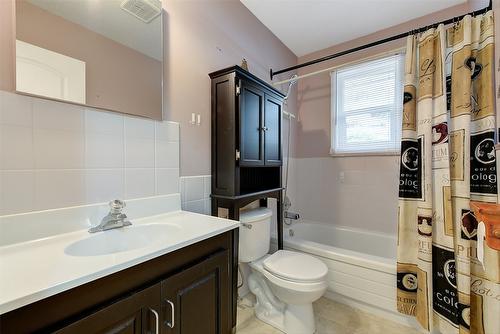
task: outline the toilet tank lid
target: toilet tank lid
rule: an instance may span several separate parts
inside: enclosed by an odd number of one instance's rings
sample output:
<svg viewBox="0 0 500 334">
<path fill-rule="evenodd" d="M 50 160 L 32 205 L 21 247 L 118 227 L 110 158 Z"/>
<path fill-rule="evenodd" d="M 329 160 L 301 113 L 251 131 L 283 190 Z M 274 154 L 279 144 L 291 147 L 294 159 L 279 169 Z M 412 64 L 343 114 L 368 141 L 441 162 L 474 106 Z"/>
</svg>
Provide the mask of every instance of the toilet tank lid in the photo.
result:
<svg viewBox="0 0 500 334">
<path fill-rule="evenodd" d="M 272 216 L 272 210 L 268 208 L 264 207 L 260 207 L 262 208 L 253 209 L 245 211 L 240 212 L 240 221 L 243 223 L 251 223 L 259 221 L 264 220 Z"/>
</svg>

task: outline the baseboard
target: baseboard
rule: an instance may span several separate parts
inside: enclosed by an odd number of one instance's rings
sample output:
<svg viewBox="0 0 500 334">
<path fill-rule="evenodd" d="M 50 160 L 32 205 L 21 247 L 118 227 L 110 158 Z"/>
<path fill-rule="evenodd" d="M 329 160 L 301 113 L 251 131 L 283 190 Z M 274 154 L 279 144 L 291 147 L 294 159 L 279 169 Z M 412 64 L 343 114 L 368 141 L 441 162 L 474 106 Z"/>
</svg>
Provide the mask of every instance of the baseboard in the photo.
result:
<svg viewBox="0 0 500 334">
<path fill-rule="evenodd" d="M 336 302 L 342 303 L 351 307 L 359 309 L 365 312 L 373 314 L 384 318 L 401 324 L 415 329 L 421 331 L 422 333 L 426 333 L 421 327 L 416 320 L 412 317 L 404 315 L 399 313 L 393 312 L 367 304 L 340 294 L 336 293 L 332 291 L 327 291 L 324 295 L 324 297 Z"/>
</svg>

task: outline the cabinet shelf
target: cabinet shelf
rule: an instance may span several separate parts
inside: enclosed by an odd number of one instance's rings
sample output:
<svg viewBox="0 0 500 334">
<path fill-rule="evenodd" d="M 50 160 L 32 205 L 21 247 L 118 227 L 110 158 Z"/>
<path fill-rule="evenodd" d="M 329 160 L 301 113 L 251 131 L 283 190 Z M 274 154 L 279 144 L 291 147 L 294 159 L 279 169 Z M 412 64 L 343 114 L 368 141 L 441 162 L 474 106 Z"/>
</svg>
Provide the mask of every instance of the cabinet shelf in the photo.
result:
<svg viewBox="0 0 500 334">
<path fill-rule="evenodd" d="M 280 187 L 278 188 L 270 189 L 257 192 L 254 192 L 246 193 L 236 196 L 230 196 L 218 195 L 212 194 L 211 197 L 214 198 L 220 199 L 233 200 L 246 199 L 255 197 L 255 199 L 258 199 L 267 195 L 271 194 L 284 190 L 284 188 Z"/>
</svg>

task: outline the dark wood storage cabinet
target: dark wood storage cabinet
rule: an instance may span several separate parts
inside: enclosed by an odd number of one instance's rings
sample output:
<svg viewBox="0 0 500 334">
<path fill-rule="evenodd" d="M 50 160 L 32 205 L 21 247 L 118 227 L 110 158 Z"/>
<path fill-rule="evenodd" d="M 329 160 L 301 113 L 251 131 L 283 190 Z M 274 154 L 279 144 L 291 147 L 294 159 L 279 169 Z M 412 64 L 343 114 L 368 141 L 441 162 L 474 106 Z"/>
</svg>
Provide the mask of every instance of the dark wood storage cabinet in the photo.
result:
<svg viewBox="0 0 500 334">
<path fill-rule="evenodd" d="M 66 334 L 128 333 L 132 334 L 230 334 L 236 323 L 237 237 L 238 229 L 211 238 L 97 280 L 28 305 L 0 316 L 0 334 L 19 334 L 36 332 Z"/>
<path fill-rule="evenodd" d="M 212 196 L 212 215 L 218 215 L 218 207 L 228 208 L 230 219 L 239 219 L 239 209 L 256 200 L 261 200 L 261 205 L 267 205 L 267 197 L 276 198 L 278 202 L 278 245 L 282 249 L 282 214 L 281 210 L 282 198 L 282 108 L 284 96 L 280 91 L 238 66 L 234 66 L 210 74 L 212 94 Z"/>
</svg>

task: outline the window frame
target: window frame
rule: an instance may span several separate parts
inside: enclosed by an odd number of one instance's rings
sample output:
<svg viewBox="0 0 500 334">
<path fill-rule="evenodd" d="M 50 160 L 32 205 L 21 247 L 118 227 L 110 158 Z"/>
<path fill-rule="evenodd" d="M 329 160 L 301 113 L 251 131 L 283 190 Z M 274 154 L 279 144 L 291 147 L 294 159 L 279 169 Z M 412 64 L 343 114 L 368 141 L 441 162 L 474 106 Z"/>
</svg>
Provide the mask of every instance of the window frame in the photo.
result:
<svg viewBox="0 0 500 334">
<path fill-rule="evenodd" d="M 404 63 L 405 53 L 403 48 L 392 50 L 392 51 L 374 56 L 375 57 L 364 58 L 357 61 L 344 64 L 333 68 L 330 72 L 331 93 L 330 102 L 330 156 L 334 157 L 363 156 L 400 156 L 400 149 L 391 150 L 387 149 L 383 150 L 376 148 L 374 150 L 337 152 L 335 149 L 337 140 L 337 103 L 338 99 L 337 94 L 337 73 L 339 70 L 358 66 L 362 64 L 395 56 L 400 56 Z M 401 124 L 393 124 L 396 122 L 391 122 L 391 138 L 397 135 L 397 131 L 396 126 L 401 126 Z M 401 80 L 402 94 L 404 93 L 404 64 L 403 62 L 402 70 L 399 76 Z M 401 108 L 401 118 L 403 113 Z M 401 135 L 401 130 L 399 134 Z"/>
</svg>

